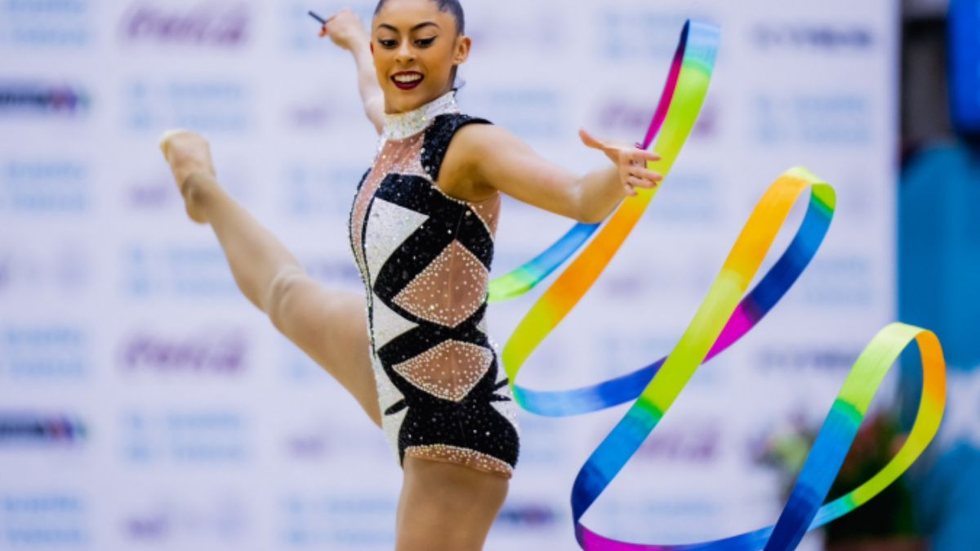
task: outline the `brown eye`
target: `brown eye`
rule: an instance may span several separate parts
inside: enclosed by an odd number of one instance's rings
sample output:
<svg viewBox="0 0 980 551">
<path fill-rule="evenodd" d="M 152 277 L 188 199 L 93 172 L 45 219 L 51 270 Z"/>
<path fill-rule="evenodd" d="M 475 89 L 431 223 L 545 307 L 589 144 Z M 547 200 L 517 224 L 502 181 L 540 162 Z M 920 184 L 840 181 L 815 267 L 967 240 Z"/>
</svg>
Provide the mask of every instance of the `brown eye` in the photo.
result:
<svg viewBox="0 0 980 551">
<path fill-rule="evenodd" d="M 390 39 L 379 39 L 378 42 L 381 47 L 387 49 L 392 49 L 397 47 L 397 41 Z"/>
<path fill-rule="evenodd" d="M 423 39 L 419 39 L 415 41 L 416 46 L 422 48 L 426 48 L 432 45 L 437 38 L 433 37 L 431 38 Z"/>
</svg>

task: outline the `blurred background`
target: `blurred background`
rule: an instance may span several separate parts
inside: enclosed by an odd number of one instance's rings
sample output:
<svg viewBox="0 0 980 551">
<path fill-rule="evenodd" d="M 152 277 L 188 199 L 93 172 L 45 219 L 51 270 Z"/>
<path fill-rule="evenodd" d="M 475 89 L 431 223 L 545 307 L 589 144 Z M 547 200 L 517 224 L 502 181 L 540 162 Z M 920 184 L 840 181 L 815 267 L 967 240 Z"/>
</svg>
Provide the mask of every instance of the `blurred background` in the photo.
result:
<svg viewBox="0 0 980 551">
<path fill-rule="evenodd" d="M 189 127 L 209 137 L 222 183 L 329 285 L 361 290 L 347 242 L 347 218 L 356 183 L 372 160 L 378 140 L 361 112 L 351 56 L 322 39 L 308 9 L 327 15 L 349 6 L 370 21 L 374 1 L 138 0 L 0 0 L 0 550 L 391 550 L 400 472 L 382 436 L 337 385 L 284 339 L 237 291 L 212 232 L 189 222 L 155 143 L 165 128 Z M 756 201 L 781 171 L 802 164 L 837 187 L 838 211 L 824 246 L 794 289 L 748 337 L 701 370 L 653 435 L 584 520 L 590 527 L 614 538 L 678 544 L 731 535 L 774 522 L 809 444 L 857 355 L 880 328 L 896 319 L 935 330 L 944 344 L 949 366 L 949 404 L 941 433 L 903 480 L 861 510 L 804 540 L 802 549 L 980 549 L 980 216 L 980 0 L 825 0 L 819 3 L 766 0 L 464 0 L 474 52 L 461 72 L 460 106 L 510 129 L 548 158 L 582 172 L 605 162 L 577 141 L 579 126 L 616 140 L 641 140 L 655 105 L 684 19 L 704 19 L 722 27 L 721 49 L 707 104 L 695 131 L 648 213 L 595 289 L 527 365 L 521 384 L 536 388 L 569 388 L 625 373 L 667 354 L 687 325 Z M 507 502 L 486 549 L 576 549 L 568 503 L 575 472 L 625 410 L 617 409 L 583 417 L 557 420 L 522 414 L 523 450 Z M 911 350 L 882 387 L 831 497 L 853 488 L 888 461 L 917 407 L 920 365 Z M 554 241 L 572 222 L 514 202 L 506 202 L 499 233 L 495 274 L 503 274 Z M 503 344 L 534 296 L 490 308 L 491 332 Z"/>
</svg>

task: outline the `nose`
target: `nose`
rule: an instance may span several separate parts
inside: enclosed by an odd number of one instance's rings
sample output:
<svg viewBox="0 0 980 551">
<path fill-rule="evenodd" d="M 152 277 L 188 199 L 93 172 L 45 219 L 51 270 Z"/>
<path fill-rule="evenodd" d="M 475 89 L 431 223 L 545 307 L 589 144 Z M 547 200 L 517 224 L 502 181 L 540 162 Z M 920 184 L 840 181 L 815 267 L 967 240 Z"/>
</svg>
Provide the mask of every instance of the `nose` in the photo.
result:
<svg viewBox="0 0 980 551">
<path fill-rule="evenodd" d="M 410 45 L 410 41 L 406 39 L 401 42 L 396 53 L 396 61 L 400 63 L 406 64 L 414 61 L 415 55 Z"/>
</svg>

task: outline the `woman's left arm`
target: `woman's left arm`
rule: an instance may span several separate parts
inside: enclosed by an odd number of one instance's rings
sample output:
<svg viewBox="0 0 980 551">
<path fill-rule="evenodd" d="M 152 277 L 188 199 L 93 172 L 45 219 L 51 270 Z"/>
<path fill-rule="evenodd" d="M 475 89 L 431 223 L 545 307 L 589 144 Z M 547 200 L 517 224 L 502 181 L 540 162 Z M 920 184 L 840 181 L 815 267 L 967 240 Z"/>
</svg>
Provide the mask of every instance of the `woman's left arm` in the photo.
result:
<svg viewBox="0 0 980 551">
<path fill-rule="evenodd" d="M 459 146 L 456 152 L 467 177 L 460 180 L 468 181 L 475 190 L 498 190 L 521 201 L 584 223 L 599 223 L 626 197 L 637 194 L 635 188 L 654 188 L 663 177 L 647 168 L 647 161 L 660 160 L 658 155 L 637 148 L 612 144 L 598 140 L 582 130 L 579 135 L 586 146 L 604 152 L 614 165 L 579 177 L 559 166 L 544 159 L 520 139 L 498 126 L 486 125 L 471 125 L 462 129 L 453 144 Z"/>
</svg>

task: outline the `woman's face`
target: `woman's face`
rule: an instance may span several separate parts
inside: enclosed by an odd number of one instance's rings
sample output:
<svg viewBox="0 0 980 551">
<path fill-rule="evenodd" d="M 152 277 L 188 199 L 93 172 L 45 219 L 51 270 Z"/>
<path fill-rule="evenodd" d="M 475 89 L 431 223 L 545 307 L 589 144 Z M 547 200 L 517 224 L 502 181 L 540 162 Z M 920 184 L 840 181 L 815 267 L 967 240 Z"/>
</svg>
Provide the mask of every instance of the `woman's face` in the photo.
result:
<svg viewBox="0 0 980 551">
<path fill-rule="evenodd" d="M 386 112 L 394 114 L 413 110 L 447 93 L 453 86 L 451 74 L 453 67 L 465 61 L 469 53 L 470 41 L 468 37 L 458 35 L 456 21 L 452 14 L 440 11 L 436 3 L 431 0 L 388 0 L 373 21 L 372 50 L 378 80 L 384 93 Z"/>
</svg>

